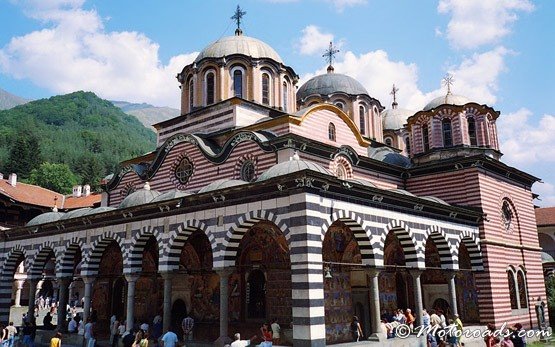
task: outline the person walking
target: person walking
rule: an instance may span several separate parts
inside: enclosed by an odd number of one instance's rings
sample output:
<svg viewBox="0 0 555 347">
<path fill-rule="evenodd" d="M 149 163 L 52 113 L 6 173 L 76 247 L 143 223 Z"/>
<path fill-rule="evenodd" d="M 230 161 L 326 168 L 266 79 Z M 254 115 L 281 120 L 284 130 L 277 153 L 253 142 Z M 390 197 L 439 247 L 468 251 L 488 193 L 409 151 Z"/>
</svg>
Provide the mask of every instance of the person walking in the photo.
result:
<svg viewBox="0 0 555 347">
<path fill-rule="evenodd" d="M 60 332 L 58 332 L 51 338 L 50 343 L 50 347 L 61 347 L 62 335 Z"/>
<path fill-rule="evenodd" d="M 357 316 L 353 316 L 350 328 L 352 336 L 353 342 L 358 342 L 363 336 L 362 330 Z"/>
<path fill-rule="evenodd" d="M 189 314 L 187 317 L 183 319 L 182 323 L 183 337 L 184 341 L 192 341 L 193 339 L 194 320 Z"/>
<path fill-rule="evenodd" d="M 7 334 L 7 341 L 6 346 L 9 347 L 13 347 L 14 345 L 15 337 L 17 334 L 17 328 L 15 327 L 13 322 L 9 322 L 9 324 L 6 328 Z"/>
<path fill-rule="evenodd" d="M 281 343 L 280 338 L 281 328 L 277 321 L 277 318 L 274 318 L 272 321 L 270 328 L 271 328 L 272 334 L 273 344 L 278 345 Z"/>
<path fill-rule="evenodd" d="M 463 329 L 463 324 L 461 320 L 460 319 L 458 314 L 455 314 L 454 317 L 454 323 L 458 332 L 457 335 L 457 343 L 460 347 L 462 345 L 461 342 L 462 335 Z"/>
<path fill-rule="evenodd" d="M 176 347 L 178 342 L 178 338 L 176 334 L 174 333 L 172 328 L 170 327 L 168 331 L 161 337 L 160 342 L 160 346 L 163 347 Z"/>
</svg>

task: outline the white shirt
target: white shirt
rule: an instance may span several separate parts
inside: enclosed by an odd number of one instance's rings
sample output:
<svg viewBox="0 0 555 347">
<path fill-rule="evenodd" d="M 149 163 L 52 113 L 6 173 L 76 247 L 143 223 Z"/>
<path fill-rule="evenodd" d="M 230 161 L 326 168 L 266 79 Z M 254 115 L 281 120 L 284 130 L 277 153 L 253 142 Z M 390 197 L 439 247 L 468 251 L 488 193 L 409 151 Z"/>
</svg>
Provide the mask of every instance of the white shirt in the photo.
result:
<svg viewBox="0 0 555 347">
<path fill-rule="evenodd" d="M 281 329 L 278 323 L 277 324 L 276 322 L 271 324 L 272 336 L 275 339 L 279 339 L 280 337 L 280 333 Z"/>
<path fill-rule="evenodd" d="M 245 347 L 250 345 L 250 340 L 234 340 L 236 341 L 232 342 L 230 346 L 233 347 Z"/>
<path fill-rule="evenodd" d="M 178 341 L 178 338 L 176 334 L 170 331 L 169 331 L 162 337 L 162 341 L 164 342 L 164 347 L 175 347 Z"/>
</svg>

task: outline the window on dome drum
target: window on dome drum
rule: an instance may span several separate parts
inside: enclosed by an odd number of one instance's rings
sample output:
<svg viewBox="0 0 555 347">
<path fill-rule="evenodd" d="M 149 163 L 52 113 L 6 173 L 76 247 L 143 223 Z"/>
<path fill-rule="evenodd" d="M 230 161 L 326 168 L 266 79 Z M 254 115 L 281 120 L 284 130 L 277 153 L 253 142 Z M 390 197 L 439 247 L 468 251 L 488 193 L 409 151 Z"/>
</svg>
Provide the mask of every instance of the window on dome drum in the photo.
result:
<svg viewBox="0 0 555 347">
<path fill-rule="evenodd" d="M 366 123 L 365 114 L 366 113 L 365 110 L 364 106 L 359 106 L 359 116 L 360 130 L 361 134 L 365 134 Z"/>
<path fill-rule="evenodd" d="M 526 283 L 523 271 L 519 270 L 518 272 L 517 270 L 517 278 L 518 292 L 520 308 L 526 308 L 528 307 L 526 291 Z"/>
<path fill-rule="evenodd" d="M 175 176 L 180 183 L 182 184 L 186 184 L 192 175 L 194 171 L 194 167 L 190 160 L 189 159 L 185 157 L 180 162 L 175 169 Z"/>
<path fill-rule="evenodd" d="M 422 126 L 422 135 L 424 151 L 429 151 L 430 147 L 429 138 L 429 130 L 427 125 L 425 124 L 423 125 Z"/>
<path fill-rule="evenodd" d="M 508 270 L 507 275 L 508 273 L 508 282 L 510 299 L 511 309 L 518 309 L 518 305 L 517 296 L 516 286 L 514 274 L 512 270 Z"/>
<path fill-rule="evenodd" d="M 502 207 L 502 217 L 504 226 L 506 231 L 509 231 L 511 228 L 513 213 L 511 208 L 508 202 L 504 200 Z"/>
<path fill-rule="evenodd" d="M 340 179 L 344 180 L 347 179 L 348 176 L 346 167 L 343 164 L 339 163 L 338 162 L 336 172 L 336 176 Z"/>
<path fill-rule="evenodd" d="M 247 182 L 251 182 L 254 181 L 255 177 L 255 166 L 253 161 L 251 160 L 246 160 L 242 165 L 240 171 L 240 175 L 241 179 Z"/>
<path fill-rule="evenodd" d="M 270 103 L 270 78 L 268 74 L 264 73 L 262 76 L 262 104 L 267 105 L 271 104 Z"/>
<path fill-rule="evenodd" d="M 241 70 L 238 69 L 234 71 L 233 76 L 233 80 L 234 96 L 243 98 L 243 90 L 242 86 L 243 78 L 242 74 L 243 75 Z"/>
<path fill-rule="evenodd" d="M 336 131 L 335 127 L 333 123 L 329 123 L 328 130 L 328 134 L 329 140 L 334 141 L 336 141 Z"/>
<path fill-rule="evenodd" d="M 471 117 L 467 119 L 468 125 L 468 133 L 471 147 L 472 146 L 477 146 L 476 126 L 475 119 Z"/>
<path fill-rule="evenodd" d="M 189 88 L 188 86 L 189 94 L 189 111 L 191 111 L 193 110 L 194 102 L 194 86 L 192 78 L 189 82 Z"/>
<path fill-rule="evenodd" d="M 405 146 L 407 154 L 409 154 L 409 156 L 411 151 L 410 144 L 410 139 L 407 135 L 404 140 L 405 140 Z"/>
<path fill-rule="evenodd" d="M 285 112 L 289 111 L 287 110 L 288 100 L 288 87 L 286 82 L 283 82 L 283 111 Z"/>
<path fill-rule="evenodd" d="M 341 102 L 336 102 L 334 105 L 339 108 L 339 109 L 344 110 L 344 104 Z"/>
<path fill-rule="evenodd" d="M 453 145 L 452 136 L 451 120 L 447 119 L 443 119 L 442 124 L 443 143 L 444 147 L 450 147 Z"/>
<path fill-rule="evenodd" d="M 385 139 L 385 144 L 388 146 L 392 146 L 392 139 L 388 137 L 386 138 Z"/>
<path fill-rule="evenodd" d="M 215 81 L 214 73 L 210 72 L 206 75 L 206 101 L 207 105 L 210 105 L 214 103 L 215 87 Z"/>
</svg>

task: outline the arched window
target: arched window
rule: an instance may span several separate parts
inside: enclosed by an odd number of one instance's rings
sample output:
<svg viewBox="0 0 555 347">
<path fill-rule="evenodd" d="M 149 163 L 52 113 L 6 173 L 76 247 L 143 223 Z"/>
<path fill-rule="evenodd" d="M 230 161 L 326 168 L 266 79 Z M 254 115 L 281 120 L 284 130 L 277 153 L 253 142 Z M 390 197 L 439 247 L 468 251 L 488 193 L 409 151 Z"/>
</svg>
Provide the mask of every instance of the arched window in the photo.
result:
<svg viewBox="0 0 555 347">
<path fill-rule="evenodd" d="M 472 146 L 477 146 L 476 127 L 475 119 L 473 117 L 469 117 L 467 121 L 468 123 L 468 133 L 471 147 Z"/>
<path fill-rule="evenodd" d="M 348 176 L 347 169 L 342 163 L 338 163 L 337 165 L 336 174 L 339 179 L 343 179 L 343 180 L 347 179 Z"/>
<path fill-rule="evenodd" d="M 288 111 L 288 106 L 287 108 L 288 102 L 288 89 L 287 82 L 283 82 L 283 111 L 286 112 Z"/>
<path fill-rule="evenodd" d="M 510 205 L 509 202 L 505 200 L 502 205 L 502 218 L 504 226 L 506 231 L 510 231 L 512 226 L 513 220 L 513 213 Z"/>
<path fill-rule="evenodd" d="M 233 71 L 233 88 L 234 96 L 242 98 L 243 96 L 243 73 L 241 69 L 238 68 Z"/>
<path fill-rule="evenodd" d="M 263 72 L 262 77 L 262 104 L 267 105 L 271 104 L 270 103 L 270 78 L 269 74 Z"/>
<path fill-rule="evenodd" d="M 393 142 L 392 144 L 392 139 L 390 137 L 386 137 L 385 140 L 385 144 L 388 146 L 392 146 Z"/>
<path fill-rule="evenodd" d="M 425 125 L 422 125 L 422 135 L 424 151 L 429 151 L 430 147 L 429 138 L 429 130 L 427 124 L 423 124 Z"/>
<path fill-rule="evenodd" d="M 510 299 L 511 309 L 518 309 L 517 293 L 516 288 L 516 284 L 515 280 L 514 273 L 510 268 L 507 273 L 508 275 L 508 279 L 509 291 Z"/>
<path fill-rule="evenodd" d="M 339 108 L 339 109 L 344 110 L 344 106 L 345 107 L 343 103 L 338 101 L 339 102 L 335 102 L 334 105 Z"/>
<path fill-rule="evenodd" d="M 208 72 L 205 79 L 206 87 L 206 104 L 209 105 L 213 104 L 215 99 L 215 77 L 213 72 Z"/>
<path fill-rule="evenodd" d="M 528 307 L 527 298 L 526 287 L 526 283 L 523 271 L 520 269 L 517 273 L 517 277 L 518 293 L 520 308 L 526 308 Z"/>
<path fill-rule="evenodd" d="M 404 138 L 406 151 L 407 155 L 410 155 L 411 150 L 410 145 L 410 139 L 408 136 Z"/>
<path fill-rule="evenodd" d="M 194 86 L 193 79 L 191 78 L 188 85 L 189 97 L 189 109 L 190 113 L 193 109 L 194 105 Z"/>
<path fill-rule="evenodd" d="M 360 130 L 361 134 L 365 135 L 366 122 L 365 113 L 365 107 L 363 106 L 359 106 L 359 116 Z"/>
<path fill-rule="evenodd" d="M 329 140 L 334 141 L 336 141 L 336 131 L 335 127 L 333 123 L 329 123 L 328 130 L 328 132 Z"/>
<path fill-rule="evenodd" d="M 453 145 L 452 136 L 451 120 L 446 118 L 442 120 L 442 125 L 443 143 L 444 147 L 450 147 Z"/>
</svg>

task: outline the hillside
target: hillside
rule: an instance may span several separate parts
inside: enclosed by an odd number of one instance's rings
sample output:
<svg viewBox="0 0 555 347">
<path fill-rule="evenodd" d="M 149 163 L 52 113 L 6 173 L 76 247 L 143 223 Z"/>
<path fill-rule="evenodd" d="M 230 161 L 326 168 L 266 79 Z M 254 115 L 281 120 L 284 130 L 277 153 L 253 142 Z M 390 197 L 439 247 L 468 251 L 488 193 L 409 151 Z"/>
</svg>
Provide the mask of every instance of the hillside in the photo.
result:
<svg viewBox="0 0 555 347">
<path fill-rule="evenodd" d="M 153 124 L 157 123 L 179 116 L 180 110 L 168 107 L 156 107 L 152 105 L 144 103 L 139 104 L 135 103 L 131 103 L 123 101 L 111 101 L 113 104 L 127 114 L 135 116 L 143 125 L 150 128 Z"/>
<path fill-rule="evenodd" d="M 12 94 L 0 88 L 0 110 L 4 110 L 12 108 L 19 105 L 27 103 L 30 100 L 27 100 L 18 96 Z"/>
<path fill-rule="evenodd" d="M 155 133 L 143 126 L 135 117 L 126 114 L 108 101 L 98 98 L 94 93 L 78 91 L 73 93 L 30 102 L 7 110 L 0 111 L 0 172 L 7 174 L 15 165 L 7 160 L 14 143 L 23 143 L 22 138 L 35 138 L 38 145 L 35 161 L 39 164 L 45 162 L 67 164 L 73 173 L 77 174 L 83 183 L 96 184 L 99 178 L 114 171 L 119 162 L 155 150 Z M 26 173 L 17 172 L 22 178 L 26 178 Z"/>
</svg>

